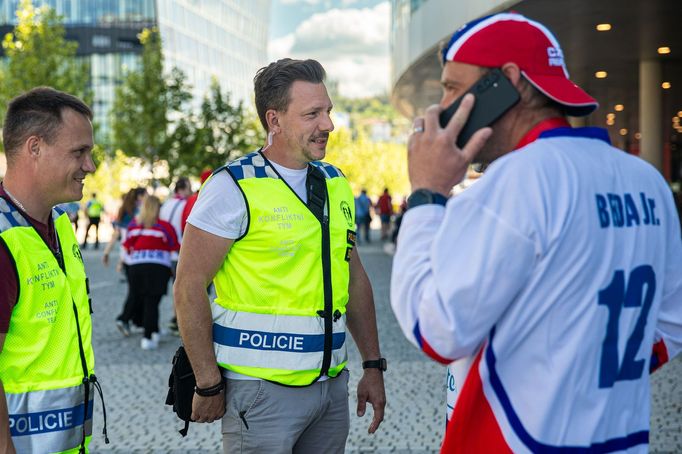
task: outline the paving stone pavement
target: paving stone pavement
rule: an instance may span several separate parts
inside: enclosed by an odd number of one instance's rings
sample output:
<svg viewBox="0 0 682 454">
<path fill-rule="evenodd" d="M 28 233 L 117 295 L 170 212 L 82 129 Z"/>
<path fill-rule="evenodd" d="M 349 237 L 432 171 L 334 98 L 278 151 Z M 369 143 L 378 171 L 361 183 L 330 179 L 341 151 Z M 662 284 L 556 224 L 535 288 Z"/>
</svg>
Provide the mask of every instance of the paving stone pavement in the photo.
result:
<svg viewBox="0 0 682 454">
<path fill-rule="evenodd" d="M 93 453 L 221 453 L 220 424 L 191 424 L 188 436 L 184 439 L 176 432 L 183 426 L 169 408 L 164 405 L 171 359 L 180 341 L 178 337 L 166 336 L 157 351 L 141 351 L 139 334 L 124 338 L 117 330 L 114 322 L 121 309 L 126 289 L 125 283 L 111 265 L 106 269 L 101 262 L 101 250 L 86 249 L 83 255 L 90 280 L 93 300 L 93 340 L 96 356 L 96 374 L 101 382 L 105 397 L 108 433 L 111 443 L 104 444 L 102 404 L 96 399 L 91 449 Z M 383 453 L 420 454 L 437 453 L 444 430 L 445 386 L 445 369 L 426 358 L 405 340 L 391 311 L 389 302 L 390 250 L 376 242 L 368 245 L 360 245 L 359 252 L 373 286 L 382 352 L 390 364 L 385 379 L 388 402 L 384 421 L 376 435 L 366 434 L 371 418 L 371 410 L 362 418 L 355 416 L 355 388 L 361 372 L 360 358 L 353 344 L 349 346 L 351 426 L 346 453 Z M 682 452 L 682 358 L 678 358 L 653 376 L 652 383 L 653 390 L 651 452 Z M 165 327 L 172 316 L 171 294 L 163 298 L 160 309 L 161 326 Z M 113 255 L 111 263 L 116 263 L 117 257 Z"/>
</svg>

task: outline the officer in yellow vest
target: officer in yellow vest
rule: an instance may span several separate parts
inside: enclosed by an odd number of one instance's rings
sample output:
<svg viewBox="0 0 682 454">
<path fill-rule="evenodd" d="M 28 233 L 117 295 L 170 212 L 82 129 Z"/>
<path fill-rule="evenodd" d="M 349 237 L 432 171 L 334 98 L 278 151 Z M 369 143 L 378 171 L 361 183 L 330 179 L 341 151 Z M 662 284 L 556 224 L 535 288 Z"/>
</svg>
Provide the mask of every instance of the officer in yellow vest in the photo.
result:
<svg viewBox="0 0 682 454">
<path fill-rule="evenodd" d="M 101 213 L 105 210 L 103 205 L 97 198 L 97 193 L 92 193 L 91 199 L 86 204 L 85 210 L 88 220 L 88 224 L 85 230 L 85 234 L 82 246 L 84 250 L 87 246 L 87 240 L 91 227 L 94 226 L 95 230 L 95 249 L 99 249 L 99 226 L 101 219 Z"/>
<path fill-rule="evenodd" d="M 364 415 L 367 401 L 372 404 L 374 415 L 368 431 L 374 434 L 383 419 L 385 400 L 383 376 L 387 361 L 381 358 L 371 286 L 355 248 L 354 197 L 342 171 L 322 161 L 333 124 L 330 117 L 332 105 L 323 82 L 326 73 L 318 61 L 282 59 L 260 70 L 254 79 L 257 111 L 268 136 L 268 145 L 215 171 L 203 187 L 186 226 L 174 290 L 179 329 L 196 375 L 197 387 L 193 402 L 193 420 L 208 423 L 222 418 L 224 452 L 275 453 L 343 453 L 349 428 L 348 379 L 345 327 L 350 331 L 364 361 L 364 371 L 358 385 L 358 416 Z M 213 279 L 217 297 L 210 304 L 205 290 Z"/>
<path fill-rule="evenodd" d="M 91 342 L 91 321 L 87 279 L 79 247 L 67 214 L 54 206 L 60 203 L 82 199 L 84 176 L 95 171 L 91 153 L 93 142 L 91 109 L 74 96 L 42 86 L 11 100 L 7 111 L 3 131 L 3 141 L 7 159 L 7 171 L 0 187 L 0 340 L 0 451 L 26 453 L 61 452 L 86 452 L 91 437 L 94 389 L 99 387 L 94 374 L 94 357 Z"/>
</svg>

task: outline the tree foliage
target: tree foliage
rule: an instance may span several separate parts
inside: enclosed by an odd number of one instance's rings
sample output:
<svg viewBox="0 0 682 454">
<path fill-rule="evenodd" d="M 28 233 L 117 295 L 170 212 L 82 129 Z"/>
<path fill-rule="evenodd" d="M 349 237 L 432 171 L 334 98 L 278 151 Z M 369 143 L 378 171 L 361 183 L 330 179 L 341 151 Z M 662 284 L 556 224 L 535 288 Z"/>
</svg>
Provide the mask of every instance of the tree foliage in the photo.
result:
<svg viewBox="0 0 682 454">
<path fill-rule="evenodd" d="M 209 93 L 204 98 L 199 111 L 182 119 L 175 130 L 173 136 L 172 154 L 168 158 L 170 167 L 174 169 L 176 175 L 198 175 L 206 168 L 215 169 L 234 159 L 258 148 L 264 142 L 264 135 L 255 115 L 246 109 L 242 102 L 232 103 L 228 92 L 222 92 L 219 83 L 214 78 Z"/>
<path fill-rule="evenodd" d="M 394 196 L 409 194 L 410 187 L 407 172 L 406 148 L 404 144 L 377 142 L 369 141 L 364 135 L 360 134 L 353 140 L 351 131 L 347 129 L 340 129 L 330 133 L 326 161 L 340 168 L 348 179 L 355 194 L 359 194 L 362 188 L 367 189 L 369 195 L 373 197 L 380 195 L 386 186 Z"/>
<path fill-rule="evenodd" d="M 37 86 L 47 86 L 76 95 L 90 103 L 92 99 L 92 94 L 88 87 L 89 69 L 86 61 L 76 58 L 78 42 L 65 40 L 65 31 L 61 17 L 56 14 L 55 10 L 45 6 L 36 8 L 30 0 L 22 0 L 16 12 L 18 22 L 13 31 L 6 34 L 2 42 L 5 58 L 0 66 L 0 105 L 6 106 L 10 99 Z M 4 109 L 1 109 L 0 116 L 4 116 Z"/>
<path fill-rule="evenodd" d="M 175 125 L 182 116 L 192 98 L 185 75 L 175 67 L 168 76 L 163 73 L 163 57 L 161 49 L 161 41 L 158 29 L 143 29 L 139 36 L 140 41 L 143 45 L 143 52 L 139 69 L 130 71 L 124 78 L 123 84 L 117 88 L 111 115 L 112 119 L 112 135 L 113 143 L 109 150 L 120 149 L 127 155 L 143 158 L 151 166 L 152 172 L 160 160 L 167 160 L 173 153 L 171 148 L 176 138 L 172 133 Z"/>
<path fill-rule="evenodd" d="M 371 125 L 378 121 L 384 122 L 389 124 L 391 128 L 391 141 L 402 142 L 409 132 L 411 122 L 399 114 L 392 106 L 387 96 L 384 95 L 365 98 L 350 98 L 338 97 L 334 98 L 334 111 L 348 113 L 350 118 L 350 128 L 356 134 L 368 136 L 371 132 Z"/>
<path fill-rule="evenodd" d="M 230 160 L 256 148 L 262 142 L 263 138 L 254 116 L 249 113 L 241 103 L 232 104 L 228 93 L 222 92 L 217 80 L 213 81 L 210 92 L 206 95 L 197 112 L 192 109 L 192 98 L 184 73 L 175 67 L 168 75 L 164 75 L 161 42 L 157 29 L 143 31 L 139 36 L 143 49 L 140 68 L 127 73 L 123 85 L 118 88 L 112 111 L 113 142 L 110 149 L 121 149 L 126 155 L 143 158 L 150 165 L 152 170 L 157 169 L 163 164 L 167 169 L 167 176 L 160 178 L 165 184 L 180 176 L 198 175 L 206 168 L 216 168 Z"/>
</svg>

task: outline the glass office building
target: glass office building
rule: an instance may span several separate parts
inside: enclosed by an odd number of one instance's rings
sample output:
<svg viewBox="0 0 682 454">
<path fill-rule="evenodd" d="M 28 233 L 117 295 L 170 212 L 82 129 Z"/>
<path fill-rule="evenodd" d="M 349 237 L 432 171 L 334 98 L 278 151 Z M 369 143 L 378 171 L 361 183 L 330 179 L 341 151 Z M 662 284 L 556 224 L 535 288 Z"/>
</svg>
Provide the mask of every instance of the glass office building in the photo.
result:
<svg viewBox="0 0 682 454">
<path fill-rule="evenodd" d="M 229 90 L 234 99 L 252 103 L 252 79 L 257 69 L 266 64 L 266 51 L 271 0 L 34 0 L 34 6 L 47 5 L 53 8 L 63 17 L 68 39 L 79 42 L 78 56 L 89 59 L 91 75 L 90 81 L 94 96 L 93 108 L 98 129 L 98 140 L 102 141 L 109 132 L 109 113 L 114 99 L 116 86 L 120 84 L 126 71 L 138 67 L 142 49 L 137 36 L 142 29 L 157 26 L 162 36 L 166 70 L 176 66 L 186 74 L 196 99 L 200 100 L 207 92 L 213 77 L 217 78 L 223 90 Z M 16 10 L 21 0 L 0 0 L 0 34 L 11 32 L 16 21 Z"/>
<path fill-rule="evenodd" d="M 223 90 L 229 89 L 235 99 L 251 103 L 253 96 L 253 78 L 256 71 L 267 63 L 266 49 L 268 37 L 268 25 L 270 13 L 270 0 L 157 0 L 158 14 L 158 23 L 164 45 L 166 64 L 170 67 L 176 66 L 185 72 L 197 95 L 202 96 L 209 89 L 212 76 L 218 79 Z"/>
</svg>

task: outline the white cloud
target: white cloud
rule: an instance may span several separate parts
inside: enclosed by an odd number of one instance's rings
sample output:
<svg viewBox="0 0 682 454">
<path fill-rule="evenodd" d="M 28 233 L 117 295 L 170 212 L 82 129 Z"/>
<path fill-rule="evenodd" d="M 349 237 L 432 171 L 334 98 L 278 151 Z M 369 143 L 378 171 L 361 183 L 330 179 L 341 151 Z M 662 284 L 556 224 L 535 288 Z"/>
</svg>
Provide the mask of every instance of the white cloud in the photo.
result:
<svg viewBox="0 0 682 454">
<path fill-rule="evenodd" d="M 293 33 L 276 39 L 272 40 L 268 42 L 268 53 L 270 60 L 273 60 L 290 56 L 291 54 L 291 50 L 293 46 L 295 38 Z"/>
<path fill-rule="evenodd" d="M 314 15 L 302 23 L 293 33 L 269 42 L 268 52 L 272 60 L 285 57 L 300 58 L 313 58 L 319 60 L 325 67 L 328 79 L 338 81 L 340 94 L 349 97 L 361 97 L 384 93 L 388 90 L 389 78 L 389 47 L 388 43 L 390 6 L 387 0 L 372 8 L 334 9 Z"/>
</svg>

